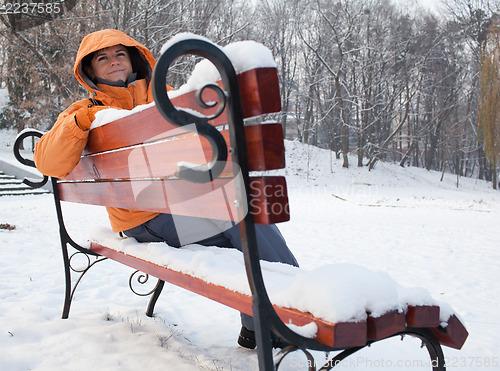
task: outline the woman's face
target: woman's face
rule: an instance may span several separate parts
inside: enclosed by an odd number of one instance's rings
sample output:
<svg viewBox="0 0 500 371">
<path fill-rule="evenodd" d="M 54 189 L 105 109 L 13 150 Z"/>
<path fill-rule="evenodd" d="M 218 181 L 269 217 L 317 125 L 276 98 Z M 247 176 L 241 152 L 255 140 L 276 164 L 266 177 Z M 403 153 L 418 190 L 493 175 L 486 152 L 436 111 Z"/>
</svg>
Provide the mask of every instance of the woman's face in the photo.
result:
<svg viewBox="0 0 500 371">
<path fill-rule="evenodd" d="M 115 82 L 121 80 L 126 83 L 128 77 L 133 71 L 129 54 L 126 48 L 121 45 L 117 45 L 102 49 L 96 52 L 91 61 L 91 66 L 95 77 Z"/>
</svg>

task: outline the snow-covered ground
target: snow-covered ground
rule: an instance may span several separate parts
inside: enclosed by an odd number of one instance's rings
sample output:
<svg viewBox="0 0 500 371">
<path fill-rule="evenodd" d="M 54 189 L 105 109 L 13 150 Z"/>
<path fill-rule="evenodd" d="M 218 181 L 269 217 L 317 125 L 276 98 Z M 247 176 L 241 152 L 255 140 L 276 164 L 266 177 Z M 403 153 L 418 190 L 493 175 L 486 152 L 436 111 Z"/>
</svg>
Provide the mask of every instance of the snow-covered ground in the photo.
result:
<svg viewBox="0 0 500 371">
<path fill-rule="evenodd" d="M 304 270 L 310 270 L 330 264 L 351 263 L 376 271 L 386 272 L 402 286 L 423 286 L 435 298 L 449 303 L 465 322 L 470 335 L 461 351 L 444 348 L 449 370 L 500 370 L 500 321 L 496 312 L 500 293 L 500 259 L 499 240 L 500 192 L 491 190 L 491 184 L 473 179 L 459 178 L 447 173 L 441 182 L 439 173 L 381 163 L 370 172 L 365 168 L 345 169 L 326 151 L 292 142 L 287 142 L 287 174 L 292 219 L 279 227 Z M 238 312 L 168 284 L 157 304 L 155 319 L 144 315 L 148 299 L 134 295 L 128 288 L 130 269 L 111 261 L 96 264 L 84 278 L 75 296 L 69 320 L 60 320 L 64 285 L 58 230 L 52 195 L 2 197 L 0 222 L 16 226 L 14 230 L 0 230 L 0 369 L 12 371 L 31 370 L 257 370 L 256 352 L 237 347 L 236 340 L 240 326 Z M 400 338 L 383 342 L 350 357 L 339 369 L 423 369 L 426 357 L 418 342 L 407 339 L 401 343 Z M 65 210 L 70 230 L 75 240 L 84 243 L 91 229 L 97 225 L 108 225 L 106 213 L 100 208 L 67 203 Z M 12 132 L 0 131 L 0 157 L 10 156 Z M 281 370 L 305 369 L 305 357 L 296 354 L 282 365 Z M 313 354 L 319 362 L 326 356 L 318 352 Z"/>
</svg>

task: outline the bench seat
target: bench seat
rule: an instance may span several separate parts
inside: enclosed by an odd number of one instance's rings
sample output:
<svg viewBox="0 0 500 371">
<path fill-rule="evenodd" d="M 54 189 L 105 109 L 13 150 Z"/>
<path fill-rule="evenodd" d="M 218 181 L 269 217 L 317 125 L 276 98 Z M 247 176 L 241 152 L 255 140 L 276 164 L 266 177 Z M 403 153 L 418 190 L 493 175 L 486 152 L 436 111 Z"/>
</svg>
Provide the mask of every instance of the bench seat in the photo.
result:
<svg viewBox="0 0 500 371">
<path fill-rule="evenodd" d="M 461 348 L 467 336 L 467 332 L 450 307 L 433 299 L 425 290 L 418 288 L 404 288 L 397 284 L 385 273 L 370 271 L 362 267 L 351 264 L 335 264 L 308 271 L 284 264 L 261 261 L 261 266 L 269 296 L 278 315 L 292 330 L 306 337 L 313 338 L 326 345 L 338 349 L 365 345 L 369 342 L 393 336 L 408 327 L 419 328 L 431 328 L 443 344 L 457 349 Z M 123 238 L 106 228 L 100 227 L 94 229 L 91 234 L 90 250 L 160 279 L 209 298 L 252 316 L 252 301 L 242 253 L 234 249 L 201 246 L 194 244 L 178 249 L 163 243 L 139 243 L 130 238 Z M 338 285 L 339 279 L 347 284 Z"/>
</svg>

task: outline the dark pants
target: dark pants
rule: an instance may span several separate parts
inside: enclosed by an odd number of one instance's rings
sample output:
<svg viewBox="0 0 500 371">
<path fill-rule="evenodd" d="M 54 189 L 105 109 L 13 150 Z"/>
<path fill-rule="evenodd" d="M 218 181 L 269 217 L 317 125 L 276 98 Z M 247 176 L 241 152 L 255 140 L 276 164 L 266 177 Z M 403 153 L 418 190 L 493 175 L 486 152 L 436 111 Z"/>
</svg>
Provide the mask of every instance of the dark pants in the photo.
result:
<svg viewBox="0 0 500 371">
<path fill-rule="evenodd" d="M 133 237 L 139 242 L 165 242 L 172 247 L 180 247 L 189 243 L 195 243 L 207 246 L 215 246 L 231 248 L 235 248 L 242 251 L 242 247 L 239 226 L 230 224 L 226 222 L 214 221 L 206 219 L 173 216 L 169 214 L 162 214 L 141 225 L 123 232 L 127 237 Z M 275 225 L 259 225 L 255 224 L 259 258 L 271 262 L 279 262 L 299 267 L 297 261 L 287 246 L 283 237 Z M 242 323 L 246 328 L 253 331 L 253 319 L 249 316 L 241 313 Z"/>
</svg>

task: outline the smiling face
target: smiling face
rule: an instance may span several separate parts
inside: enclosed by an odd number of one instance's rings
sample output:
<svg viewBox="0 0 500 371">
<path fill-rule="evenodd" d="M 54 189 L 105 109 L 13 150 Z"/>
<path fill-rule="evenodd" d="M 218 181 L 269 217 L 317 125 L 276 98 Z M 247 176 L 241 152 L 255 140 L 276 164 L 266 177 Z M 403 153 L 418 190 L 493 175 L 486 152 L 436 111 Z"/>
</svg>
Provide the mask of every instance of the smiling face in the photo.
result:
<svg viewBox="0 0 500 371">
<path fill-rule="evenodd" d="M 129 54 L 126 48 L 121 45 L 117 45 L 106 48 L 97 51 L 91 60 L 91 66 L 95 77 L 115 82 L 121 80 L 126 82 L 128 77 L 133 71 Z"/>
</svg>

